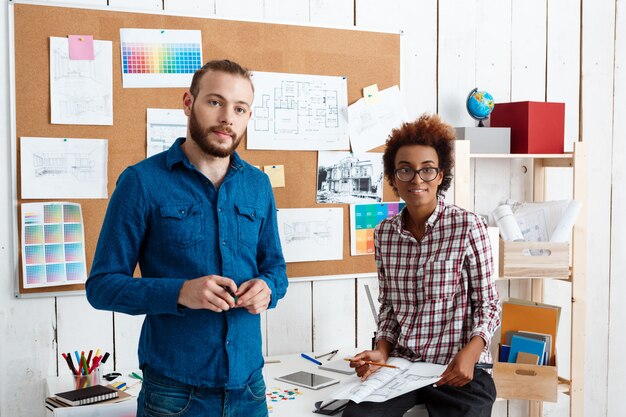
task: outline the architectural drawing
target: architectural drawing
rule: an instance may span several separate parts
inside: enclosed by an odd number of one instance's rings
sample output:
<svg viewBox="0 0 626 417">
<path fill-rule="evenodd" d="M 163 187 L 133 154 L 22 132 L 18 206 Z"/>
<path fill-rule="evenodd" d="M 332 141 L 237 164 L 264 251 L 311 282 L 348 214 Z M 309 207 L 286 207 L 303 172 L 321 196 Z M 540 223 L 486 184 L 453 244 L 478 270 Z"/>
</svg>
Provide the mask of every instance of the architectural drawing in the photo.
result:
<svg viewBox="0 0 626 417">
<path fill-rule="evenodd" d="M 343 258 L 343 208 L 308 208 L 306 209 L 279 209 L 278 218 L 279 234 L 286 262 L 295 262 L 325 260 L 335 260 Z"/>
<path fill-rule="evenodd" d="M 394 368 L 380 368 L 363 382 L 356 376 L 342 383 L 326 402 L 335 399 L 349 399 L 357 403 L 363 401 L 382 402 L 433 383 L 437 382 L 447 366 L 421 362 L 411 362 L 402 358 L 392 358 L 387 362 L 398 367 Z"/>
<path fill-rule="evenodd" d="M 253 105 L 253 119 L 248 129 L 248 149 L 307 150 L 333 150 L 348 149 L 347 104 L 347 85 L 345 77 L 314 76 L 310 75 L 255 72 L 253 78 L 256 93 Z"/>
<path fill-rule="evenodd" d="M 107 188 L 107 140 L 95 139 L 38 138 L 22 137 L 20 141 L 21 167 L 21 182 L 22 198 L 104 198 L 108 197 Z"/>
<path fill-rule="evenodd" d="M 382 153 L 366 153 L 358 155 L 347 152 L 325 152 L 319 151 L 318 159 L 317 203 L 345 203 L 352 204 L 382 201 L 383 191 L 383 180 Z"/>
<path fill-rule="evenodd" d="M 50 77 L 51 99 L 51 124 L 109 125 L 113 125 L 112 61 L 112 41 L 94 41 L 94 60 L 69 60 L 69 47 L 67 38 L 50 37 Z"/>
<path fill-rule="evenodd" d="M 168 150 L 178 137 L 186 137 L 187 127 L 187 117 L 183 110 L 175 109 L 149 109 L 147 111 L 147 137 L 146 158 L 164 151 Z"/>
</svg>

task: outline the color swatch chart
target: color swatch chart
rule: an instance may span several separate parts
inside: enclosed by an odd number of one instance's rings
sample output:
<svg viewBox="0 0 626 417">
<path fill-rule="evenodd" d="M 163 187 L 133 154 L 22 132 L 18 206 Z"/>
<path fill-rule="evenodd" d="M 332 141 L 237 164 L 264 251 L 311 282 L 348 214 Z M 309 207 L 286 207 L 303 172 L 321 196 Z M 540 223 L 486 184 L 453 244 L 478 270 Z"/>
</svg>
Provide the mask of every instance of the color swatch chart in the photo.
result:
<svg viewBox="0 0 626 417">
<path fill-rule="evenodd" d="M 189 87 L 194 72 L 202 66 L 202 51 L 201 32 L 197 30 L 130 29 L 120 29 L 120 43 L 123 83 L 123 88 L 134 88 Z"/>
<path fill-rule="evenodd" d="M 79 283 L 86 281 L 86 272 L 83 223 L 81 208 L 79 204 L 66 202 L 60 203 L 27 203 L 21 205 L 22 213 L 22 256 L 23 288 L 29 288 Z"/>
<path fill-rule="evenodd" d="M 123 43 L 121 47 L 122 49 L 122 68 L 124 74 L 145 73 L 171 74 L 184 73 L 193 73 L 202 66 L 200 45 L 196 44 L 173 44 L 135 43 Z"/>
<path fill-rule="evenodd" d="M 374 228 L 383 220 L 399 213 L 405 205 L 405 203 L 398 202 L 394 203 L 355 204 L 350 206 L 351 232 L 351 256 L 373 254 L 374 252 Z"/>
</svg>

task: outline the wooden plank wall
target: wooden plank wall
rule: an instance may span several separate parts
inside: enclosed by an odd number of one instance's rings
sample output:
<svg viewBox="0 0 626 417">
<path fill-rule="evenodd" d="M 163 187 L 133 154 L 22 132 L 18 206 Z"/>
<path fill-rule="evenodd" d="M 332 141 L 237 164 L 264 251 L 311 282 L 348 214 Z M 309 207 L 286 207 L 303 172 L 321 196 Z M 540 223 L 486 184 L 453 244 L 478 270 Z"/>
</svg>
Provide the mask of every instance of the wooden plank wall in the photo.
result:
<svg viewBox="0 0 626 417">
<path fill-rule="evenodd" d="M 108 6 L 129 10 L 160 11 L 232 19 L 335 26 L 402 32 L 402 89 L 409 114 L 414 117 L 424 112 L 438 112 L 453 125 L 470 127 L 473 123 L 464 110 L 465 95 L 475 86 L 490 91 L 498 101 L 534 100 L 562 101 L 566 103 L 566 150 L 581 137 L 589 144 L 588 236 L 588 280 L 585 377 L 585 416 L 622 416 L 626 401 L 621 392 L 626 364 L 622 351 L 626 341 L 623 325 L 626 315 L 624 273 L 626 189 L 626 88 L 624 80 L 626 25 L 624 5 L 616 0 L 530 0 L 524 1 L 478 0 L 387 0 L 237 0 L 146 0 L 136 1 L 108 0 Z M 58 352 L 96 346 L 116 353 L 111 365 L 121 369 L 136 366 L 136 347 L 141 318 L 96 311 L 80 296 L 15 300 L 12 294 L 15 270 L 13 248 L 11 154 L 8 140 L 0 153 L 0 335 L 0 417 L 43 416 L 44 376 L 68 373 L 58 358 Z M 291 284 L 286 298 L 263 318 L 264 352 L 274 354 L 360 345 L 367 346 L 374 327 L 362 284 L 367 283 L 377 295 L 376 278 L 340 277 L 334 280 L 300 280 Z M 522 159 L 511 161 L 480 160 L 472 163 L 472 189 L 475 212 L 487 213 L 505 198 L 528 200 L 529 162 Z M 556 168 L 548 178 L 548 198 L 568 198 L 572 178 Z M 8 41 L 0 42 L 0 99 L 4 109 L 9 109 Z M 525 416 L 529 407 L 524 401 L 497 402 L 492 416 Z M 566 284 L 546 283 L 546 301 L 567 305 L 569 296 Z M 502 296 L 529 296 L 529 284 L 516 281 L 497 284 Z M 544 416 L 568 416 L 568 397 L 560 395 L 558 404 L 545 404 Z M 107 0 L 40 1 L 86 7 L 107 7 Z M 0 111 L 0 137 L 10 137 L 10 110 Z M 559 337 L 560 364 L 568 364 L 569 340 Z M 8 33 L 7 0 L 0 7 L 0 33 Z M 566 335 L 570 327 L 565 319 L 560 334 Z"/>
</svg>

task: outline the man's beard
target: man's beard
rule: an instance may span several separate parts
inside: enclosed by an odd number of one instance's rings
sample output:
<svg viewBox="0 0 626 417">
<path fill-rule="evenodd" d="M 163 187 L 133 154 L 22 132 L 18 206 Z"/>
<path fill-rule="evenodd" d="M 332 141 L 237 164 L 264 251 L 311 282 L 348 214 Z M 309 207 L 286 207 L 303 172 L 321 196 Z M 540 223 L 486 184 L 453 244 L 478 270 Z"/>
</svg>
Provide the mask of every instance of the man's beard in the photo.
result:
<svg viewBox="0 0 626 417">
<path fill-rule="evenodd" d="M 189 120 L 189 127 L 191 139 L 193 140 L 204 153 L 210 156 L 221 158 L 229 157 L 235 151 L 242 139 L 243 135 L 237 138 L 236 134 L 232 130 L 229 126 L 223 125 L 204 128 L 201 126 L 195 116 L 194 110 L 192 105 L 191 113 Z M 224 148 L 216 145 L 210 141 L 209 136 L 211 133 L 216 131 L 225 132 L 231 136 L 233 141 L 230 147 Z"/>
</svg>

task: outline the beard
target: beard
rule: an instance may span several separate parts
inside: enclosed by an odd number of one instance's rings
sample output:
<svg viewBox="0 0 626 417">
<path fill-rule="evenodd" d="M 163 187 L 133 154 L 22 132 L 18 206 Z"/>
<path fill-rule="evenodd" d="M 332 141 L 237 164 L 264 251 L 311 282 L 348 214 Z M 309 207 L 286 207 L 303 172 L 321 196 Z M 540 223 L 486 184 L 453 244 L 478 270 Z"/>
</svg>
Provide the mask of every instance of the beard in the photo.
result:
<svg viewBox="0 0 626 417">
<path fill-rule="evenodd" d="M 229 157 L 235 151 L 242 139 L 243 135 L 238 137 L 229 126 L 223 125 L 206 127 L 202 126 L 195 116 L 195 112 L 192 105 L 191 113 L 189 120 L 189 127 L 191 139 L 197 144 L 201 151 L 210 156 L 221 158 Z M 217 131 L 225 132 L 232 137 L 232 144 L 226 147 L 218 145 L 210 140 L 210 134 Z"/>
</svg>

